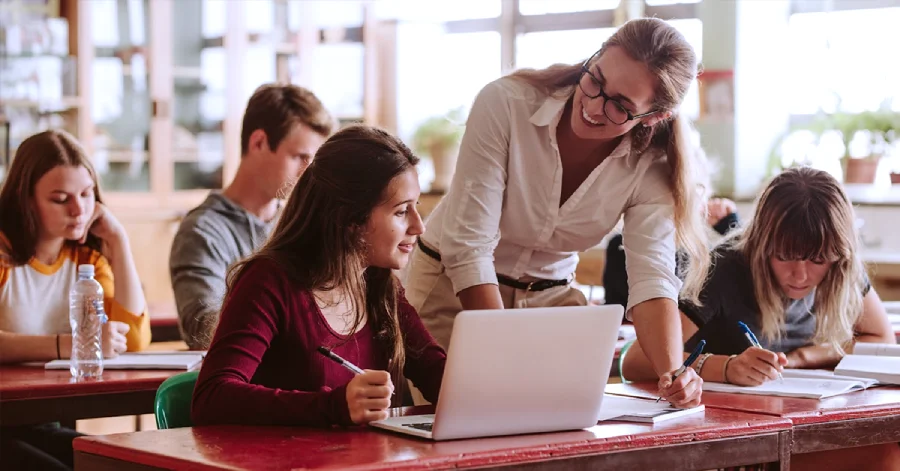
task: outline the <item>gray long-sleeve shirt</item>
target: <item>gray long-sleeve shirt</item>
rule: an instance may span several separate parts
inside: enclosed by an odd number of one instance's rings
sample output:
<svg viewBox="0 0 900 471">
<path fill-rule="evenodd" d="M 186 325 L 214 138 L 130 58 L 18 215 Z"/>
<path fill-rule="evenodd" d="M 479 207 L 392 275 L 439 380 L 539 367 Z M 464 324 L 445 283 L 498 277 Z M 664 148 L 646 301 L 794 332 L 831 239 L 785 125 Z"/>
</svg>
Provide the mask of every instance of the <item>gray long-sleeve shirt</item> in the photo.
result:
<svg viewBox="0 0 900 471">
<path fill-rule="evenodd" d="M 169 260 L 170 274 L 179 316 L 179 329 L 183 339 L 191 349 L 207 349 L 214 333 L 226 289 L 226 278 L 229 267 L 236 262 L 248 256 L 264 242 L 275 221 L 264 222 L 218 192 L 212 192 L 202 204 L 189 212 L 182 222 L 175 236 Z"/>
</svg>

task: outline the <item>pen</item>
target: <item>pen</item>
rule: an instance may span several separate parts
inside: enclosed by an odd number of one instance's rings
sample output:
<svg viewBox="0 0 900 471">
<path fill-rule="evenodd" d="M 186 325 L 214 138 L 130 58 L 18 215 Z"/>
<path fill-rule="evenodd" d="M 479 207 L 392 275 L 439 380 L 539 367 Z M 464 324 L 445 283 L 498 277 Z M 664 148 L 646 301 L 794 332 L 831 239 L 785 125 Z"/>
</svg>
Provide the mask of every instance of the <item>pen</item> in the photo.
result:
<svg viewBox="0 0 900 471">
<path fill-rule="evenodd" d="M 342 357 L 323 346 L 319 346 L 317 351 L 328 358 L 339 364 L 355 374 L 359 375 L 364 373 L 364 371 L 352 363 L 342 358 Z"/>
<path fill-rule="evenodd" d="M 762 347 L 757 338 L 745 323 L 741 321 L 738 321 L 738 324 L 744 333 L 745 336 L 751 344 L 751 345 L 755 347 L 762 348 Z M 778 376 L 783 384 L 783 377 L 781 372 L 777 372 Z"/>
<path fill-rule="evenodd" d="M 683 365 L 676 370 L 673 374 L 672 379 L 673 381 L 685 371 L 697 358 L 702 352 L 706 344 L 706 340 L 700 340 L 694 350 L 690 355 L 685 361 Z M 663 398 L 659 397 L 656 402 L 658 402 Z"/>
</svg>

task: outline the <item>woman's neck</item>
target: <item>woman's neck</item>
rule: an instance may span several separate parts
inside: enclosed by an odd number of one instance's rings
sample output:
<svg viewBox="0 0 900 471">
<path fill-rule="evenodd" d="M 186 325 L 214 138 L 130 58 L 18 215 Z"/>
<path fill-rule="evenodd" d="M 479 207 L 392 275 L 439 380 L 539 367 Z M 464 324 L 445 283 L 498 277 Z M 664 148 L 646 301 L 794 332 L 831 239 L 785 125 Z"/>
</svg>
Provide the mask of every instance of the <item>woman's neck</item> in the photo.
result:
<svg viewBox="0 0 900 471">
<path fill-rule="evenodd" d="M 572 104 L 571 99 L 566 106 L 558 124 L 556 132 L 557 142 L 561 154 L 566 160 L 573 161 L 583 161 L 589 159 L 595 159 L 600 163 L 613 152 L 621 141 L 622 135 L 611 139 L 585 139 L 576 135 L 571 126 L 572 112 Z"/>
<path fill-rule="evenodd" d="M 66 241 L 64 238 L 53 238 L 49 239 L 40 239 L 35 246 L 34 258 L 40 262 L 47 265 L 52 265 L 58 257 Z"/>
</svg>

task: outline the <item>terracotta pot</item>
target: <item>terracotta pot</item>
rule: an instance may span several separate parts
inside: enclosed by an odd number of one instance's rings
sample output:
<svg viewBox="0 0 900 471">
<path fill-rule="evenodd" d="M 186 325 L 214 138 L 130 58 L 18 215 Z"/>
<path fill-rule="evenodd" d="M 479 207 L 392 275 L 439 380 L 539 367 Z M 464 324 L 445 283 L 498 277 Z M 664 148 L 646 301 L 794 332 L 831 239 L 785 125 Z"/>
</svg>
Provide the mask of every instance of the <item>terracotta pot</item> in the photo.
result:
<svg viewBox="0 0 900 471">
<path fill-rule="evenodd" d="M 850 158 L 845 161 L 844 170 L 844 183 L 853 183 L 870 184 L 874 182 L 879 162 L 878 158 Z"/>
<path fill-rule="evenodd" d="M 434 166 L 435 177 L 431 187 L 431 191 L 443 193 L 449 189 L 455 171 L 458 154 L 458 147 L 447 148 L 442 146 L 433 146 L 430 151 L 430 155 Z"/>
</svg>

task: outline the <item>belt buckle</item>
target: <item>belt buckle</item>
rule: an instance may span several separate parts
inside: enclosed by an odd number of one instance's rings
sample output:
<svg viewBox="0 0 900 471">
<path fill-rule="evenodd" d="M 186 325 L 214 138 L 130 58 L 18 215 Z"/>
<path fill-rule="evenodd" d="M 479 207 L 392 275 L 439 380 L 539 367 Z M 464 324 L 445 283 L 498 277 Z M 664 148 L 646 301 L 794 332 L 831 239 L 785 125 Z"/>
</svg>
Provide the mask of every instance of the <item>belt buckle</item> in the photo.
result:
<svg viewBox="0 0 900 471">
<path fill-rule="evenodd" d="M 530 292 L 534 291 L 532 289 L 533 285 L 537 283 L 539 280 L 529 281 L 528 283 L 525 290 L 527 291 L 525 292 Z"/>
</svg>

